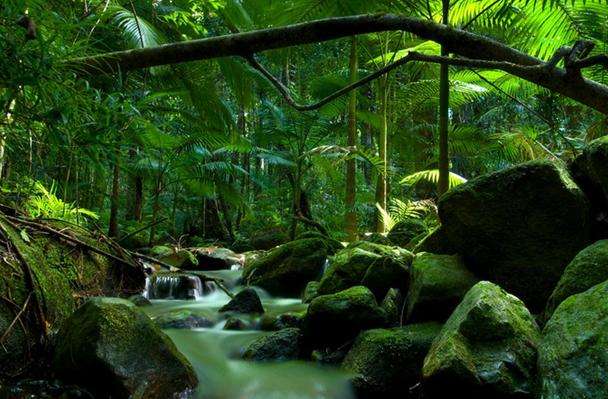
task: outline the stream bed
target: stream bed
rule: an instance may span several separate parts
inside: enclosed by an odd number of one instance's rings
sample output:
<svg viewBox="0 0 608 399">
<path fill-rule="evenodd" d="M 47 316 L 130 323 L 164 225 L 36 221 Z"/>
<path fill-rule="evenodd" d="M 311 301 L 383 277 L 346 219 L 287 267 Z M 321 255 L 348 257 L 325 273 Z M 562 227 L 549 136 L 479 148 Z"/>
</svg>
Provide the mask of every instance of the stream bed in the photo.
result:
<svg viewBox="0 0 608 399">
<path fill-rule="evenodd" d="M 195 293 L 196 300 L 152 299 L 152 305 L 143 308 L 151 318 L 159 318 L 175 312 L 188 312 L 212 321 L 213 325 L 205 328 L 177 329 L 164 329 L 165 333 L 171 338 L 177 347 L 191 362 L 199 379 L 198 389 L 190 396 L 195 399 L 355 399 L 349 380 L 351 376 L 337 368 L 301 361 L 261 363 L 241 360 L 239 355 L 251 342 L 260 336 L 267 333 L 256 328 L 260 316 L 237 315 L 247 322 L 251 329 L 240 331 L 224 330 L 225 318 L 217 311 L 231 299 L 223 291 L 207 287 L 203 291 Z M 267 314 L 279 314 L 289 312 L 301 312 L 307 308 L 299 299 L 273 298 L 262 291 L 258 291 Z M 240 270 L 224 270 L 216 272 L 205 272 L 205 275 L 223 279 L 231 291 L 238 292 L 243 288 L 238 285 Z"/>
</svg>

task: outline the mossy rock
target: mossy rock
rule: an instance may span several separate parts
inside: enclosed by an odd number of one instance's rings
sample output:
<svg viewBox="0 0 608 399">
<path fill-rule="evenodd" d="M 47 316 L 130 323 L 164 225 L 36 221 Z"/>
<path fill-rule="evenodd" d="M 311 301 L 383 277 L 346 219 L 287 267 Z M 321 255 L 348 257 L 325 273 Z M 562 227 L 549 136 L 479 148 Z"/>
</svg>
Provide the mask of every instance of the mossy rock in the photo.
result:
<svg viewBox="0 0 608 399">
<path fill-rule="evenodd" d="M 251 343 L 244 352 L 243 358 L 247 360 L 260 361 L 284 361 L 301 359 L 304 355 L 302 334 L 299 328 L 286 328 L 260 337 Z"/>
<path fill-rule="evenodd" d="M 542 399 L 604 399 L 608 390 L 608 321 L 608 281 L 597 285 L 582 293 L 571 296 L 561 303 L 557 308 L 543 330 L 543 336 L 539 350 L 539 373 Z"/>
<path fill-rule="evenodd" d="M 401 316 L 404 303 L 404 299 L 402 294 L 400 290 L 395 288 L 390 288 L 387 292 L 384 298 L 381 303 L 381 308 L 385 311 L 387 324 L 388 327 L 397 326 L 401 324 Z"/>
<path fill-rule="evenodd" d="M 392 244 L 404 248 L 412 248 L 417 240 L 415 240 L 425 236 L 427 229 L 422 221 L 415 219 L 406 219 L 395 224 L 388 234 L 387 237 Z"/>
<path fill-rule="evenodd" d="M 151 248 L 149 252 L 151 256 L 158 258 L 164 256 L 169 255 L 175 252 L 173 248 L 171 246 L 167 245 L 156 245 Z"/>
<path fill-rule="evenodd" d="M 29 229 L 27 235 L 22 234 L 0 216 L 0 224 L 12 246 L 9 250 L 4 243 L 0 247 L 1 256 L 0 267 L 0 295 L 12 301 L 0 301 L 0 335 L 6 333 L 0 352 L 0 380 L 6 375 L 11 375 L 16 371 L 20 370 L 38 356 L 46 357 L 45 348 L 38 346 L 44 339 L 37 314 L 38 304 L 44 316 L 45 328 L 49 333 L 54 333 L 59 327 L 75 310 L 81 298 L 88 296 L 91 292 L 109 295 L 118 295 L 124 290 L 143 290 L 145 279 L 143 270 L 113 264 L 104 257 L 81 248 L 76 248 L 46 233 L 39 233 Z M 107 246 L 81 229 L 73 230 L 73 227 L 61 222 L 54 222 L 52 226 L 101 249 L 112 252 Z M 29 285 L 23 262 L 17 256 L 17 250 L 27 263 L 33 279 L 33 286 Z M 8 329 L 17 315 L 24 307 L 26 311 L 19 316 L 20 321 Z M 27 300 L 29 306 L 24 306 Z"/>
<path fill-rule="evenodd" d="M 365 233 L 361 239 L 363 241 L 365 241 L 377 244 L 391 246 L 389 245 L 394 245 L 389 239 L 386 234 L 374 232 L 370 233 Z"/>
<path fill-rule="evenodd" d="M 418 253 L 411 266 L 411 279 L 406 300 L 407 304 L 406 319 L 409 322 L 432 321 L 444 321 L 448 318 L 467 292 L 479 281 L 465 266 L 459 255 L 440 255 L 428 253 Z"/>
<path fill-rule="evenodd" d="M 320 239 L 304 239 L 290 242 L 273 249 L 246 267 L 243 274 L 245 281 L 248 285 L 261 287 L 273 295 L 292 297 L 299 297 L 308 281 L 316 280 L 320 277 L 328 254 L 328 249 L 325 241 Z"/>
<path fill-rule="evenodd" d="M 309 306 L 303 321 L 303 327 L 306 338 L 315 348 L 334 347 L 353 339 L 361 331 L 386 326 L 386 315 L 384 310 L 378 305 L 374 296 L 368 288 L 361 286 L 356 286 L 334 294 L 324 295 L 315 298 Z"/>
<path fill-rule="evenodd" d="M 189 251 L 196 259 L 196 265 L 191 264 L 191 262 L 186 264 L 186 266 L 181 268 L 187 270 L 200 270 L 204 271 L 213 270 L 221 270 L 230 269 L 234 267 L 241 268 L 245 262 L 245 258 L 229 249 L 217 247 L 203 247 L 199 248 L 190 248 Z"/>
<path fill-rule="evenodd" d="M 426 252 L 431 253 L 447 255 L 453 255 L 457 253 L 456 249 L 450 244 L 443 228 L 440 226 L 433 230 L 427 235 L 419 241 L 412 251 L 415 253 Z"/>
<path fill-rule="evenodd" d="M 441 329 L 441 324 L 435 323 L 424 323 L 389 329 L 376 329 L 363 332 L 359 335 L 346 357 L 342 366 L 345 370 L 357 374 L 352 381 L 359 398 L 400 397 L 409 397 L 409 389 L 421 381 L 423 361 L 433 341 Z"/>
<path fill-rule="evenodd" d="M 344 248 L 344 246 L 341 242 L 321 233 L 317 231 L 307 231 L 300 234 L 295 238 L 299 240 L 315 238 L 320 239 L 325 241 L 328 249 L 328 254 L 331 255 Z"/>
<path fill-rule="evenodd" d="M 57 375 L 66 382 L 75 383 L 88 389 L 97 397 L 144 398 L 148 399 L 153 398 L 164 399 L 197 386 L 197 379 L 191 365 L 177 350 L 172 341 L 138 308 L 128 301 L 114 298 L 94 298 L 85 303 L 66 321 L 57 334 L 53 368 Z"/>
<path fill-rule="evenodd" d="M 182 329 L 205 328 L 212 327 L 215 323 L 207 318 L 197 314 L 189 310 L 178 310 L 161 314 L 152 320 L 161 328 L 164 329 Z"/>
<path fill-rule="evenodd" d="M 461 396 L 478 399 L 487 398 L 509 399 L 514 398 L 532 398 L 534 393 L 537 350 L 540 339 L 540 332 L 533 317 L 519 299 L 509 294 L 493 283 L 485 281 L 478 283 L 467 293 L 462 302 L 454 311 L 433 343 L 424 362 L 423 373 L 424 399 L 444 398 L 448 396 Z"/>
<path fill-rule="evenodd" d="M 219 310 L 220 313 L 229 312 L 245 314 L 260 314 L 264 313 L 264 308 L 257 292 L 251 288 L 245 288 L 235 295 L 226 305 L 222 306 Z"/>
<path fill-rule="evenodd" d="M 252 236 L 249 241 L 252 249 L 255 250 L 268 250 L 272 249 L 289 241 L 289 236 L 283 228 L 279 227 L 277 227 L 261 231 Z"/>
<path fill-rule="evenodd" d="M 303 292 L 302 297 L 302 302 L 305 303 L 310 303 L 315 297 L 319 296 L 318 289 L 320 283 L 317 281 L 310 281 L 306 286 Z"/>
<path fill-rule="evenodd" d="M 608 211 L 608 170 L 605 165 L 608 165 L 608 136 L 604 136 L 589 143 L 582 153 L 574 161 L 570 166 L 570 170 L 575 181 L 583 190 L 589 199 L 592 207 L 594 236 L 598 238 L 604 238 L 608 237 L 608 223 L 605 216 Z"/>
<path fill-rule="evenodd" d="M 578 252 L 591 243 L 590 208 L 584 194 L 561 167 L 546 161 L 534 161 L 476 178 L 454 188 L 440 198 L 438 206 L 442 227 L 449 242 L 479 277 L 496 283 L 525 302 L 533 312 L 541 312 L 565 268 Z"/>
<path fill-rule="evenodd" d="M 302 324 L 302 320 L 304 316 L 305 312 L 286 312 L 288 313 L 276 314 L 264 314 L 260 319 L 259 324 L 259 328 L 264 331 L 275 331 L 282 330 L 288 328 L 301 328 Z"/>
<path fill-rule="evenodd" d="M 567 298 L 572 295 L 583 292 L 598 284 L 608 280 L 608 240 L 601 240 L 580 251 L 566 268 L 563 274 L 548 301 L 545 313 L 545 320 L 549 319 L 557 306 Z"/>
<path fill-rule="evenodd" d="M 361 241 L 337 253 L 330 260 L 330 266 L 321 279 L 318 289 L 320 295 L 335 293 L 353 286 L 362 285 L 371 289 L 378 301 L 382 300 L 389 288 L 407 289 L 409 282 L 409 269 L 413 256 L 409 251 L 398 247 L 392 247 Z"/>
<path fill-rule="evenodd" d="M 177 268 L 187 270 L 194 270 L 198 269 L 198 260 L 194 254 L 188 250 L 184 249 L 180 249 L 173 252 L 164 254 L 156 257 L 161 261 Z"/>
</svg>

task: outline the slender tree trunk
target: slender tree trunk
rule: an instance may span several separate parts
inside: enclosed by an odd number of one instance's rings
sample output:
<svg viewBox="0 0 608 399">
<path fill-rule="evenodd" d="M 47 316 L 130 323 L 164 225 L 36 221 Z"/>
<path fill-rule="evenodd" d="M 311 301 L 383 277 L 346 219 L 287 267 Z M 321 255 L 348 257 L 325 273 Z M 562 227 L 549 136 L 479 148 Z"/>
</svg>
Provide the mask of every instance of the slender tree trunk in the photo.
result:
<svg viewBox="0 0 608 399">
<path fill-rule="evenodd" d="M 349 240 L 353 241 L 357 239 L 357 217 L 355 209 L 356 193 L 356 161 L 353 159 L 347 161 L 346 166 L 346 181 L 345 210 L 345 229 Z M 349 119 L 348 128 L 348 136 L 347 145 L 350 147 L 356 147 L 357 141 L 357 121 L 356 117 L 357 107 L 357 91 L 350 92 L 350 98 L 348 112 Z M 353 82 L 357 81 L 358 63 L 357 38 L 353 36 L 351 44 L 350 65 L 350 81 Z"/>
<path fill-rule="evenodd" d="M 152 218 L 149 239 L 149 246 L 153 245 L 155 241 L 156 232 L 157 228 L 156 222 L 158 218 L 158 214 L 160 210 L 160 196 L 162 189 L 162 176 L 158 176 L 157 179 L 154 192 L 154 196 L 152 210 Z"/>
<path fill-rule="evenodd" d="M 115 238 L 119 237 L 118 217 L 119 207 L 119 189 L 120 167 L 120 156 L 118 148 L 115 152 L 115 157 L 113 170 L 112 191 L 110 201 L 111 202 L 110 213 L 109 228 L 108 235 Z"/>
<path fill-rule="evenodd" d="M 131 179 L 132 189 L 131 200 L 131 204 L 129 213 L 128 218 L 131 220 L 141 221 L 142 219 L 143 206 L 144 194 L 144 185 L 143 178 L 140 173 L 136 171 Z M 129 151 L 129 155 L 132 161 L 134 160 L 137 154 L 138 150 L 135 148 L 131 148 Z"/>
<path fill-rule="evenodd" d="M 388 133 L 388 121 L 387 117 L 388 113 L 388 76 L 385 75 L 378 80 L 378 84 L 380 100 L 380 111 L 381 123 L 378 143 L 379 155 L 382 161 L 382 169 L 378 175 L 376 194 L 376 201 L 382 209 L 387 209 L 387 182 L 388 160 L 388 153 L 387 149 L 388 141 L 387 137 Z M 383 234 L 386 230 L 385 222 L 378 210 L 377 215 L 377 220 L 376 231 Z"/>
<path fill-rule="evenodd" d="M 438 195 L 440 196 L 447 192 L 449 187 L 449 149 L 448 140 L 449 118 L 449 66 L 445 64 L 441 64 L 440 69 L 440 94 L 439 127 L 439 158 L 438 167 L 439 171 L 438 188 Z M 449 19 L 449 0 L 443 0 L 443 12 L 442 21 L 444 25 L 448 25 Z M 447 49 L 442 45 L 441 52 L 442 57 L 448 55 Z"/>
</svg>

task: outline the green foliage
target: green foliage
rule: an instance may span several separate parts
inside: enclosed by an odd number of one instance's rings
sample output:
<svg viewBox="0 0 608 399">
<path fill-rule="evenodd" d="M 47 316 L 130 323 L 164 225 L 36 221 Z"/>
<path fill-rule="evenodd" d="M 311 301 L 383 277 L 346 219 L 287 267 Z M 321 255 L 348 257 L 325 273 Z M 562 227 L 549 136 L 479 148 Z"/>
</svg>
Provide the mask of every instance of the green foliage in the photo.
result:
<svg viewBox="0 0 608 399">
<path fill-rule="evenodd" d="M 73 203 L 67 203 L 56 196 L 56 186 L 53 182 L 48 190 L 43 184 L 35 181 L 28 197 L 23 204 L 24 210 L 31 216 L 35 218 L 57 219 L 79 224 L 84 224 L 89 220 L 94 220 L 98 219 L 98 215 L 93 211 L 83 208 L 76 207 Z"/>
</svg>

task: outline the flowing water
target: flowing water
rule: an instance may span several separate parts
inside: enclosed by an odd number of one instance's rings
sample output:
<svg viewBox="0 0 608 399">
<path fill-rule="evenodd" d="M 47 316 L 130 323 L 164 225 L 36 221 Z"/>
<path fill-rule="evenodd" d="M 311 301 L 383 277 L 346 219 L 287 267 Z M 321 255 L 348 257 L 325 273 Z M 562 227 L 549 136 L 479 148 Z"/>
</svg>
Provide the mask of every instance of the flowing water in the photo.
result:
<svg viewBox="0 0 608 399">
<path fill-rule="evenodd" d="M 354 397 L 349 381 L 350 376 L 339 369 L 322 366 L 309 362 L 297 361 L 270 363 L 259 363 L 240 360 L 240 355 L 250 342 L 262 335 L 267 333 L 254 328 L 244 331 L 232 331 L 222 330 L 226 320 L 218 313 L 218 309 L 230 300 L 227 294 L 210 286 L 200 285 L 195 300 L 151 299 L 152 305 L 144 308 L 153 319 L 175 312 L 190 312 L 195 315 L 213 321 L 213 326 L 208 328 L 178 329 L 169 329 L 165 331 L 192 364 L 199 378 L 199 387 L 193 395 L 193 399 L 353 399 Z M 301 312 L 307 308 L 297 299 L 274 298 L 263 292 L 259 291 L 266 313 L 277 314 L 288 312 Z M 225 270 L 214 272 L 206 272 L 207 275 L 223 279 L 231 291 L 238 292 L 241 288 L 238 284 L 241 272 L 237 270 Z M 147 293 L 153 292 L 158 284 L 168 284 L 167 280 L 158 280 L 154 283 L 148 284 Z M 258 320 L 243 314 L 242 319 L 254 327 Z M 160 291 L 175 294 L 175 290 L 165 287 Z M 158 298 L 152 294 L 151 298 Z"/>
</svg>

